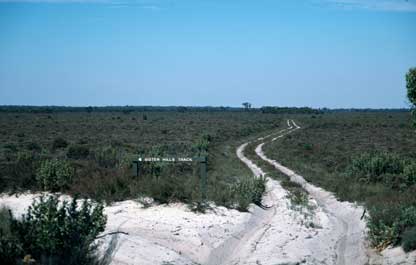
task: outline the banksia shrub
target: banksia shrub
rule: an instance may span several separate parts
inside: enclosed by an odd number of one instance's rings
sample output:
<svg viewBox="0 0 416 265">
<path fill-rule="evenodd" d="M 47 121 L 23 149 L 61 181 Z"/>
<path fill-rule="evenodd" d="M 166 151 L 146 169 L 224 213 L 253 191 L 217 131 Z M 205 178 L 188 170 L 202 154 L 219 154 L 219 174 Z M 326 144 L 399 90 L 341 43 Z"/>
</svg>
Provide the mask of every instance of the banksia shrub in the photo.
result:
<svg viewBox="0 0 416 265">
<path fill-rule="evenodd" d="M 93 264 L 96 259 L 95 253 L 96 247 L 94 242 L 98 234 L 104 231 L 106 222 L 106 218 L 103 213 L 103 205 L 99 203 L 95 204 L 86 200 L 84 200 L 80 205 L 74 197 L 71 202 L 64 201 L 60 202 L 56 196 L 42 196 L 39 200 L 35 201 L 29 208 L 27 214 L 23 215 L 21 220 L 11 219 L 11 231 L 19 241 L 25 255 L 30 255 L 37 263 L 58 265 L 63 264 L 73 265 L 78 264 Z"/>
<path fill-rule="evenodd" d="M 40 167 L 37 173 L 37 181 L 41 189 L 51 191 L 58 191 L 63 190 L 68 187 L 71 182 L 74 175 L 74 170 L 68 162 L 63 160 L 52 159 L 54 160 L 46 160 L 42 162 Z"/>
</svg>

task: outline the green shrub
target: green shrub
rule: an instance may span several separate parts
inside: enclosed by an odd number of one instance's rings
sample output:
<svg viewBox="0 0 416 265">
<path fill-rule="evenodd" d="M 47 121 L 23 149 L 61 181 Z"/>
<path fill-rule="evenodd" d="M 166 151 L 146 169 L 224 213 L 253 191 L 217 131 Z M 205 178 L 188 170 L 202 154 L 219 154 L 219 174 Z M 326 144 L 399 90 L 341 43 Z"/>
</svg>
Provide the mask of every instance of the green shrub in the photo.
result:
<svg viewBox="0 0 416 265">
<path fill-rule="evenodd" d="M 71 146 L 70 146 L 67 153 L 67 157 L 73 159 L 84 159 L 88 157 L 89 153 L 89 148 L 85 146 L 79 145 L 73 145 Z"/>
<path fill-rule="evenodd" d="M 151 181 L 151 185 L 148 190 L 151 197 L 156 201 L 163 203 L 168 203 L 174 201 L 190 202 L 191 196 L 192 191 L 189 185 L 182 179 L 177 176 L 168 176 L 158 177 L 154 176 Z"/>
<path fill-rule="evenodd" d="M 25 255 L 31 255 L 34 259 L 42 264 L 92 264 L 96 259 L 95 253 L 96 247 L 94 241 L 98 234 L 104 231 L 106 222 L 106 218 L 103 214 L 103 205 L 99 203 L 95 205 L 85 199 L 80 206 L 75 198 L 70 202 L 65 201 L 61 203 L 57 197 L 53 196 L 42 196 L 39 200 L 34 202 L 29 208 L 27 214 L 22 216 L 22 220 L 12 219 L 11 228 L 13 233 L 20 242 Z"/>
<path fill-rule="evenodd" d="M 402 242 L 402 234 L 409 228 L 416 226 L 416 207 L 414 206 L 409 206 L 411 207 L 402 208 L 402 209 L 399 216 L 397 216 L 397 219 L 393 225 L 394 233 L 396 237 L 393 243 L 398 244 Z"/>
<path fill-rule="evenodd" d="M 5 235 L 3 231 L 1 229 L 0 231 L 0 258 L 1 264 L 8 265 L 13 265 L 18 264 L 19 258 L 21 259 L 23 254 L 22 246 L 21 245 L 19 241 L 19 240 L 14 237 L 9 236 Z"/>
<path fill-rule="evenodd" d="M 40 152 L 42 148 L 41 147 L 40 145 L 35 142 L 28 142 L 26 146 L 27 150 Z"/>
<path fill-rule="evenodd" d="M 232 187 L 232 195 L 233 193 L 237 204 L 237 208 L 242 211 L 247 211 L 250 203 L 253 203 L 259 206 L 262 206 L 261 202 L 262 200 L 262 196 L 265 190 L 266 179 L 263 177 L 256 178 L 252 177 L 246 177 Z"/>
<path fill-rule="evenodd" d="M 121 160 L 122 156 L 120 151 L 113 147 L 109 146 L 95 150 L 94 155 L 95 160 L 99 166 L 106 168 L 114 168 L 118 166 Z"/>
<path fill-rule="evenodd" d="M 9 165 L 10 174 L 12 177 L 7 184 L 13 186 L 15 185 L 21 188 L 29 188 L 33 187 L 36 183 L 36 169 L 39 163 L 38 158 L 33 152 L 25 151 L 19 151 L 16 155 L 14 162 Z"/>
<path fill-rule="evenodd" d="M 53 149 L 55 149 L 66 148 L 68 146 L 68 142 L 64 139 L 60 137 L 58 138 L 56 138 L 53 142 L 53 147 L 52 145 Z"/>
<path fill-rule="evenodd" d="M 11 217 L 9 209 L 2 207 L 0 210 L 0 258 L 1 264 L 9 265 L 13 265 L 17 263 L 17 258 L 23 255 L 22 247 L 19 241 L 12 235 L 11 230 Z"/>
<path fill-rule="evenodd" d="M 347 171 L 351 175 L 359 177 L 363 180 L 367 182 L 378 182 L 382 180 L 382 174 L 402 174 L 404 165 L 403 159 L 396 155 L 384 152 L 375 152 L 373 153 L 365 153 L 353 158 L 351 164 L 348 166 Z"/>
<path fill-rule="evenodd" d="M 416 249 L 416 226 L 413 227 L 408 229 L 403 233 L 402 239 L 403 243 L 403 245 L 402 243 L 403 248 L 406 252 L 411 251 Z"/>
<path fill-rule="evenodd" d="M 368 235 L 369 239 L 373 246 L 381 248 L 386 247 L 391 244 L 395 241 L 397 237 L 393 228 L 395 222 L 400 214 L 401 209 L 395 205 L 382 205 L 378 206 L 375 206 L 369 209 L 369 216 L 367 222 L 367 227 L 369 228 Z"/>
<path fill-rule="evenodd" d="M 54 191 L 63 190 L 69 186 L 72 181 L 74 174 L 74 170 L 71 166 L 68 161 L 62 160 L 52 159 L 54 160 L 46 160 L 42 162 L 40 167 L 37 173 L 37 181 L 39 186 L 44 190 Z"/>
<path fill-rule="evenodd" d="M 314 150 L 313 149 L 313 144 L 308 143 L 304 143 L 306 144 L 303 144 L 303 148 L 308 151 Z"/>
<path fill-rule="evenodd" d="M 407 188 L 408 186 L 407 177 L 402 174 L 384 174 L 383 177 L 383 183 L 395 190 L 399 190 L 401 191 Z"/>
<path fill-rule="evenodd" d="M 369 229 L 368 235 L 372 245 L 381 249 L 391 244 L 394 245 L 398 245 L 410 240 L 404 234 L 410 229 L 416 226 L 416 207 L 412 206 L 408 207 L 399 207 L 394 204 L 389 205 L 381 205 L 377 207 L 372 207 L 370 210 L 370 215 L 367 221 L 367 225 Z"/>
<path fill-rule="evenodd" d="M 409 186 L 415 184 L 416 184 L 416 163 L 414 162 L 410 164 L 405 166 L 403 172 L 403 173 L 406 178 L 406 182 Z"/>
<path fill-rule="evenodd" d="M 18 148 L 17 147 L 15 144 L 11 143 L 6 143 L 8 144 L 4 144 L 4 148 L 12 152 L 16 152 Z"/>
</svg>

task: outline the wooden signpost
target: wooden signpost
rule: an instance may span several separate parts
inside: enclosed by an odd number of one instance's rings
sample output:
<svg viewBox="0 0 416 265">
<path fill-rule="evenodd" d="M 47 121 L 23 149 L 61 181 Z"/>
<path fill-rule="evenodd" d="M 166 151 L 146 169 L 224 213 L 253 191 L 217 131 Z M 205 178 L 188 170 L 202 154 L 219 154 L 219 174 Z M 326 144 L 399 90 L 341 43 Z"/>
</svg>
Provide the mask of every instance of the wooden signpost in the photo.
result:
<svg viewBox="0 0 416 265">
<path fill-rule="evenodd" d="M 132 169 L 135 176 L 140 176 L 140 169 L 142 163 L 163 162 L 169 163 L 185 162 L 189 163 L 194 162 L 199 162 L 200 170 L 200 182 L 201 198 L 204 202 L 207 197 L 207 156 L 200 156 L 198 157 L 165 157 L 161 158 L 157 157 L 139 157 L 132 161 L 133 165 Z"/>
</svg>

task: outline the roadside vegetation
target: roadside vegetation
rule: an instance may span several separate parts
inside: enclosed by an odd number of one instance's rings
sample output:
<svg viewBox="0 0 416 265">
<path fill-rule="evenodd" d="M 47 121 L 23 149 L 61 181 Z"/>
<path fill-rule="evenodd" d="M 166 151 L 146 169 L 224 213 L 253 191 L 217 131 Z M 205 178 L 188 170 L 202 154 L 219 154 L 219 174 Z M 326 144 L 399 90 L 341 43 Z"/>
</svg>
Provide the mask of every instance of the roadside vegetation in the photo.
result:
<svg viewBox="0 0 416 265">
<path fill-rule="evenodd" d="M 416 135 L 411 123 L 411 112 L 329 112 L 319 115 L 300 115 L 293 117 L 303 128 L 265 146 L 264 150 L 267 156 L 277 160 L 298 172 L 312 183 L 335 193 L 340 200 L 356 201 L 365 204 L 369 212 L 368 226 L 369 230 L 369 238 L 375 247 L 382 249 L 390 245 L 401 245 L 408 251 L 416 248 L 414 237 L 416 228 L 416 170 Z"/>
<path fill-rule="evenodd" d="M 54 196 L 43 196 L 32 204 L 29 208 L 28 212 L 20 218 L 16 218 L 12 216 L 11 211 L 5 208 L 0 209 L 0 259 L 4 265 L 22 264 L 59 265 L 59 264 L 72 265 L 104 265 L 102 258 L 100 258 L 96 252 L 97 245 L 94 243 L 98 235 L 105 230 L 106 218 L 103 214 L 103 205 L 98 203 L 93 203 L 85 200 L 80 204 L 74 197 L 71 202 L 67 201 L 60 202 L 58 198 Z"/>
<path fill-rule="evenodd" d="M 225 109 L 205 109 L 181 107 L 164 111 L 150 108 L 145 112 L 140 107 L 110 108 L 81 108 L 3 107 L 0 116 L 0 192 L 44 191 L 59 192 L 110 202 L 145 196 L 149 196 L 161 203 L 180 201 L 193 205 L 201 202 L 201 195 L 199 177 L 199 167 L 197 163 L 142 163 L 139 177 L 132 172 L 131 162 L 139 156 L 146 157 L 192 157 L 200 155 L 208 157 L 208 180 L 207 189 L 208 200 L 224 206 L 246 210 L 248 197 L 253 202 L 258 201 L 259 183 L 250 180 L 251 173 L 238 159 L 235 155 L 236 146 L 246 139 L 265 132 L 279 129 L 281 116 L 274 114 L 265 114 L 258 111 L 242 111 Z M 244 190 L 244 199 L 239 193 Z"/>
</svg>

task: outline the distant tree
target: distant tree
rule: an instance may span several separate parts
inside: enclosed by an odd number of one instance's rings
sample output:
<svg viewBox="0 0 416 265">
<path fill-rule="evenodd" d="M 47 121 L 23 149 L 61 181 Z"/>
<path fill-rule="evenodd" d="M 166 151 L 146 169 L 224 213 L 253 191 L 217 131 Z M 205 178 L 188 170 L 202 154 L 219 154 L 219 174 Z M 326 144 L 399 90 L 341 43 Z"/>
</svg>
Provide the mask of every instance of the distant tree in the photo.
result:
<svg viewBox="0 0 416 265">
<path fill-rule="evenodd" d="M 247 110 L 249 110 L 251 107 L 251 103 L 247 102 L 243 102 L 245 103 L 242 103 L 243 107 Z"/>
<path fill-rule="evenodd" d="M 407 74 L 406 75 L 406 80 L 407 94 L 408 98 L 412 105 L 412 111 L 414 123 L 415 127 L 416 125 L 416 68 L 410 68 Z"/>
</svg>

